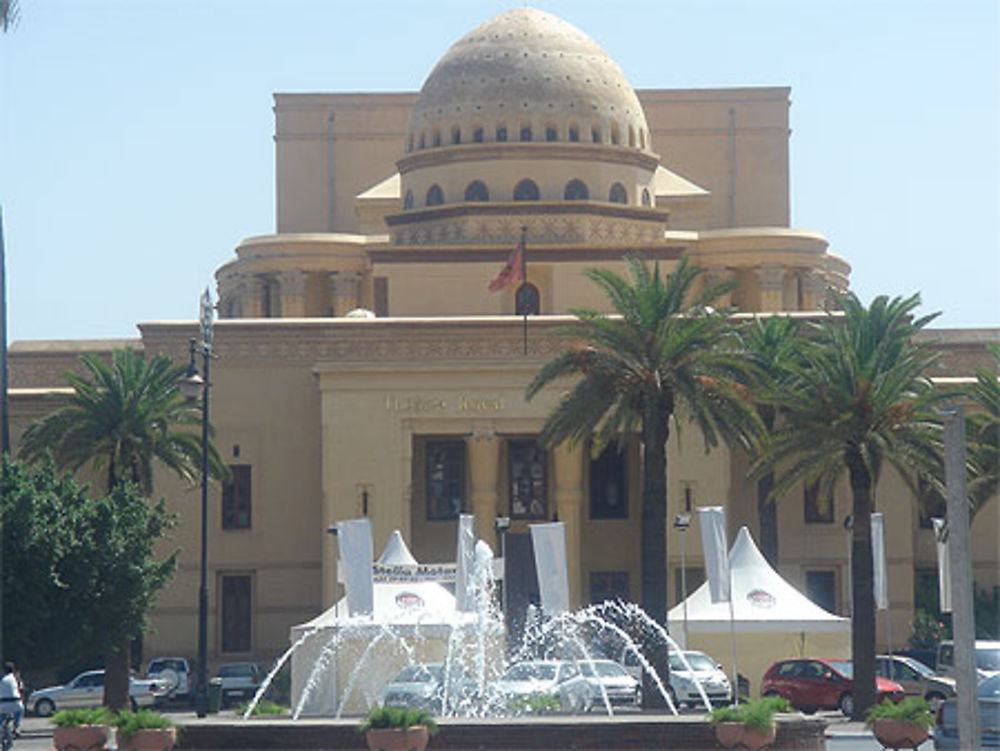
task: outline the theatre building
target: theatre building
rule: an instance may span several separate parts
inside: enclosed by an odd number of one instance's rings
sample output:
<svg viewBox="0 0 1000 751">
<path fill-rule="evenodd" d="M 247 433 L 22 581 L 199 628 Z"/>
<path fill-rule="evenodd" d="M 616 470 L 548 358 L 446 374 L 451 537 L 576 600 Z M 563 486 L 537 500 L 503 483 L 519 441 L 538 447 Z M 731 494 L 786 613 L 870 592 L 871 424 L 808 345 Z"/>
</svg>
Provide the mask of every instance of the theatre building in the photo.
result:
<svg viewBox="0 0 1000 751">
<path fill-rule="evenodd" d="M 638 443 L 592 457 L 589 445 L 541 450 L 535 440 L 561 389 L 553 388 L 526 403 L 525 385 L 566 342 L 553 334 L 578 306 L 607 309 L 606 300 L 582 272 L 594 266 L 624 271 L 623 255 L 638 252 L 668 273 L 683 256 L 703 271 L 703 280 L 734 282 L 727 303 L 742 312 L 819 316 L 831 291 L 849 289 L 850 267 L 819 233 L 790 226 L 789 89 L 780 87 L 634 91 L 620 68 L 589 35 L 549 13 L 518 7 L 483 23 L 446 51 L 418 93 L 275 95 L 276 233 L 244 240 L 219 267 L 210 413 L 217 447 L 232 470 L 231 482 L 211 487 L 209 523 L 210 661 L 269 660 L 287 647 L 290 627 L 314 617 L 337 597 L 336 540 L 325 531 L 339 520 L 368 516 L 373 522 L 376 552 L 398 528 L 418 561 L 453 560 L 458 513 L 474 513 L 478 535 L 498 549 L 497 517 L 510 517 L 505 537 L 510 607 L 523 608 L 537 593 L 527 525 L 557 519 L 566 525 L 572 600 L 578 605 L 613 597 L 639 600 L 640 454 Z M 821 604 L 840 614 L 849 609 L 848 542 L 842 523 L 851 506 L 846 482 L 833 499 L 792 492 L 779 506 L 780 573 Z M 10 355 L 15 434 L 51 406 L 45 395 L 63 386 L 80 353 L 129 346 L 186 361 L 197 323 L 140 322 L 135 340 L 14 343 Z M 668 460 L 668 519 L 701 505 L 726 505 L 731 540 L 743 523 L 757 536 L 756 484 L 746 479 L 747 457 L 722 447 L 706 452 L 694 427 L 672 432 Z M 195 655 L 201 496 L 160 469 L 155 488 L 182 517 L 173 544 L 182 548 L 180 571 L 159 599 L 144 655 Z M 933 538 L 919 504 L 899 478 L 886 474 L 876 492 L 877 509 L 886 512 L 892 626 L 898 644 L 909 632 L 916 581 L 935 567 Z M 964 377 L 988 362 L 985 343 L 999 339 L 995 330 L 930 332 L 943 349 L 941 377 Z M 997 586 L 996 502 L 976 516 L 975 575 L 981 588 Z M 521 241 L 527 280 L 489 292 Z M 679 598 L 681 531 L 668 529 L 670 602 Z M 697 527 L 686 544 L 688 587 L 700 581 L 700 546 Z"/>
</svg>

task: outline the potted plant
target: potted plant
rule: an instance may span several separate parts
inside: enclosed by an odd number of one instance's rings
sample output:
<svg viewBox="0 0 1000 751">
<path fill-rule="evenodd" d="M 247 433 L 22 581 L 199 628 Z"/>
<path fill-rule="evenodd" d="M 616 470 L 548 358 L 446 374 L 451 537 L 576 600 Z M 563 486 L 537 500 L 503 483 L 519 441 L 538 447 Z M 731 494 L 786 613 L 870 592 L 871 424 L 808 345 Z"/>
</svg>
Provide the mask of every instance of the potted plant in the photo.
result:
<svg viewBox="0 0 1000 751">
<path fill-rule="evenodd" d="M 721 707 L 712 711 L 709 720 L 714 727 L 717 741 L 725 748 L 742 748 L 754 751 L 767 747 L 775 740 L 777 728 L 774 717 L 776 713 L 790 711 L 791 707 L 785 698 L 772 696 L 758 699 L 734 706 Z"/>
<path fill-rule="evenodd" d="M 870 708 L 866 715 L 866 723 L 871 729 L 876 738 L 884 747 L 899 749 L 914 749 L 929 738 L 935 720 L 926 700 L 919 697 L 910 697 L 898 703 L 887 700 Z"/>
<path fill-rule="evenodd" d="M 371 710 L 362 724 L 358 726 L 358 731 L 365 734 L 367 744 L 371 751 L 423 751 L 427 746 L 430 736 L 437 732 L 437 726 L 431 714 L 426 711 L 385 706 L 381 706 Z"/>
<path fill-rule="evenodd" d="M 119 751 L 170 751 L 176 742 L 176 730 L 171 719 L 152 710 L 143 709 L 136 711 L 122 711 L 115 718 L 117 747 Z"/>
<path fill-rule="evenodd" d="M 55 713 L 51 719 L 55 726 L 53 730 L 53 742 L 57 751 L 67 751 L 71 749 L 80 749 L 80 751 L 101 751 L 106 747 L 109 735 L 109 726 L 112 722 L 112 715 L 106 708 L 82 708 L 63 710 Z"/>
</svg>

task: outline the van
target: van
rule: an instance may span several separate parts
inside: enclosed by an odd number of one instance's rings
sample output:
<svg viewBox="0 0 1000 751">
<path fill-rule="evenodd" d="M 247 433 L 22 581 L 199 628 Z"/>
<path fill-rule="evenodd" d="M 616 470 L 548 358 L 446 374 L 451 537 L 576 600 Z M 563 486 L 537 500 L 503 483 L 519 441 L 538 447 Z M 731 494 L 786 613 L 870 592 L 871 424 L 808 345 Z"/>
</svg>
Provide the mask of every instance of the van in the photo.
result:
<svg viewBox="0 0 1000 751">
<path fill-rule="evenodd" d="M 975 640 L 975 663 L 978 681 L 981 681 L 994 675 L 1000 674 L 1000 641 Z M 954 640 L 945 640 L 938 645 L 936 670 L 939 675 L 956 677 L 954 661 Z"/>
</svg>

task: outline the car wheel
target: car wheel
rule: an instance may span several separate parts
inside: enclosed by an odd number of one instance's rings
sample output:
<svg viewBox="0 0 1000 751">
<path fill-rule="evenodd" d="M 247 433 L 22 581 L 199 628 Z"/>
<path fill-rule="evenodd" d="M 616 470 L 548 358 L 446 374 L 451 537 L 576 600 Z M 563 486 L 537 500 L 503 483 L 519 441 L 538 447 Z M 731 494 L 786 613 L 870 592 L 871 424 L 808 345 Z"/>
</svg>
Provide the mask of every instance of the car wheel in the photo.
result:
<svg viewBox="0 0 1000 751">
<path fill-rule="evenodd" d="M 41 699 L 36 702 L 34 711 L 37 716 L 42 717 L 50 717 L 55 711 L 55 705 L 53 701 L 49 699 Z"/>
<path fill-rule="evenodd" d="M 849 693 L 845 693 L 839 698 L 838 707 L 842 713 L 847 717 L 852 717 L 854 707 L 853 696 Z"/>
<path fill-rule="evenodd" d="M 936 713 L 941 704 L 945 701 L 946 697 L 939 693 L 934 692 L 927 695 L 925 698 L 932 713 Z"/>
</svg>

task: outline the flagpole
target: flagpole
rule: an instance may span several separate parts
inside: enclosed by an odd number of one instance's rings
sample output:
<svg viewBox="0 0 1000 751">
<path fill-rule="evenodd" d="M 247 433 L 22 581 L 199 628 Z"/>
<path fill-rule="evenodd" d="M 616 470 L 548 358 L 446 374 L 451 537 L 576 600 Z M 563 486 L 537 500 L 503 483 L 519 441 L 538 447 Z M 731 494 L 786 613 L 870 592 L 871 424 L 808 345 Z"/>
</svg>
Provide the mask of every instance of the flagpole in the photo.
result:
<svg viewBox="0 0 1000 751">
<path fill-rule="evenodd" d="M 521 251 L 521 282 L 522 286 L 527 285 L 526 238 L 527 226 L 522 224 L 520 241 Z M 523 355 L 527 356 L 528 352 L 528 340 L 527 336 L 528 322 L 528 305 L 523 306 L 523 324 L 522 328 L 523 350 Z"/>
<path fill-rule="evenodd" d="M 733 668 L 733 682 L 732 686 L 734 707 L 739 703 L 739 677 L 737 661 L 737 653 L 735 641 L 735 627 L 734 606 L 733 602 L 734 596 L 731 559 L 728 562 L 729 588 L 729 605 L 731 644 Z"/>
</svg>

